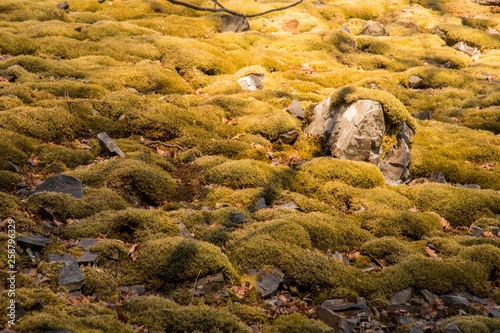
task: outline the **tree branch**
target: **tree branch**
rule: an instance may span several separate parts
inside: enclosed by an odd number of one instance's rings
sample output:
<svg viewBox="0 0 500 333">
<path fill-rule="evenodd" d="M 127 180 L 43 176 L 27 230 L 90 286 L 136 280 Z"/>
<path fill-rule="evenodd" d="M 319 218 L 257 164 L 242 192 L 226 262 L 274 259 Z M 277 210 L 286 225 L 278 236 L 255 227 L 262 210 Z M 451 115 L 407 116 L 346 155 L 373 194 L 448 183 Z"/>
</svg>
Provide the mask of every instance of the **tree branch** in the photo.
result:
<svg viewBox="0 0 500 333">
<path fill-rule="evenodd" d="M 295 6 L 303 2 L 303 0 L 300 0 L 290 5 L 273 9 L 263 12 L 255 14 L 244 14 L 228 9 L 224 7 L 216 0 L 211 0 L 215 3 L 214 8 L 202 7 L 190 4 L 183 1 L 175 0 L 167 0 L 168 2 L 186 7 L 192 9 L 201 11 L 218 12 L 225 12 L 236 16 L 240 16 L 249 18 L 250 17 L 254 17 L 264 15 L 272 12 L 284 10 Z M 222 8 L 216 8 L 217 5 Z"/>
</svg>

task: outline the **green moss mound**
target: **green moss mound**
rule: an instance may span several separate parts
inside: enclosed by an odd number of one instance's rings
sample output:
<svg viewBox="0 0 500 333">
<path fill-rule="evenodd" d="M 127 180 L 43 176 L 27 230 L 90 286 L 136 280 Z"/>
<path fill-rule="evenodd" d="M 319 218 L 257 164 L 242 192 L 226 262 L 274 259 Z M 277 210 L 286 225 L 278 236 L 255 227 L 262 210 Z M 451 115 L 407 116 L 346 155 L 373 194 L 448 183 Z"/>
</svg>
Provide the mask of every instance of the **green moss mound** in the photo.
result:
<svg viewBox="0 0 500 333">
<path fill-rule="evenodd" d="M 20 208 L 18 201 L 18 199 L 12 195 L 0 192 L 0 218 L 3 219 L 7 217 L 11 214 L 16 210 Z"/>
<path fill-rule="evenodd" d="M 165 201 L 172 198 L 175 192 L 175 183 L 166 171 L 156 166 L 149 165 L 141 161 L 126 159 L 112 160 L 85 167 L 82 167 L 66 173 L 81 180 L 85 184 L 89 186 L 98 187 L 106 186 L 117 191 L 133 203 L 145 203 L 160 204 Z"/>
<path fill-rule="evenodd" d="M 56 161 L 61 162 L 66 166 L 70 168 L 74 168 L 78 166 L 88 164 L 93 161 L 93 155 L 89 151 L 82 149 L 73 149 L 60 146 L 51 145 L 47 144 L 42 144 L 37 147 L 37 151 L 39 160 L 49 164 Z"/>
<path fill-rule="evenodd" d="M 82 294 L 88 296 L 97 295 L 100 300 L 107 301 L 116 301 L 119 297 L 120 292 L 118 286 L 116 279 L 111 273 L 104 269 L 95 267 L 87 267 L 81 272 L 85 279 L 85 282 L 82 288 Z"/>
<path fill-rule="evenodd" d="M 0 129 L 0 169 L 5 170 L 12 171 L 14 170 L 12 166 L 9 162 L 13 163 L 20 167 L 26 166 L 29 157 L 35 148 L 36 141 L 21 134 L 6 130 Z"/>
<path fill-rule="evenodd" d="M 366 255 L 374 259 L 383 259 L 388 265 L 392 265 L 398 263 L 404 258 L 410 255 L 411 252 L 407 245 L 402 241 L 394 237 L 384 237 L 372 240 L 366 243 L 360 248 L 360 252 L 362 255 Z"/>
<path fill-rule="evenodd" d="M 403 188 L 398 188 L 397 191 L 404 195 L 421 210 L 426 211 L 434 211 L 443 217 L 453 226 L 469 226 L 476 220 L 481 217 L 492 217 L 500 211 L 500 195 L 498 191 L 488 190 L 476 190 L 463 188 L 442 184 L 426 184 L 418 186 Z"/>
<path fill-rule="evenodd" d="M 456 25 L 448 24 L 438 25 L 438 28 L 445 33 L 447 38 L 449 39 L 451 43 L 464 42 L 469 45 L 476 47 L 482 50 L 495 49 L 500 48 L 500 39 L 494 35 L 491 35 L 483 31 L 472 28 L 465 26 Z"/>
<path fill-rule="evenodd" d="M 208 243 L 189 239 L 185 239 L 178 237 L 170 237 L 146 242 L 139 252 L 139 256 L 135 263 L 141 280 L 150 284 L 159 283 L 172 283 L 186 281 L 194 281 L 197 276 L 202 277 L 209 274 L 214 274 L 221 271 L 227 276 L 233 277 L 237 277 L 237 273 L 228 260 L 221 252 L 220 248 Z"/>
<path fill-rule="evenodd" d="M 458 256 L 463 259 L 480 263 L 487 267 L 490 273 L 490 279 L 494 281 L 496 277 L 500 276 L 500 248 L 490 244 L 485 244 L 483 245 L 479 245 L 466 247 L 460 252 Z"/>
<path fill-rule="evenodd" d="M 0 170 L 0 189 L 7 189 L 7 191 L 12 184 L 16 184 L 20 182 L 22 178 L 20 175 L 9 171 L 4 170 Z"/>
<path fill-rule="evenodd" d="M 166 212 L 155 210 L 149 210 L 128 208 L 128 209 L 117 211 L 105 211 L 73 223 L 67 226 L 64 231 L 66 237 L 75 239 L 88 238 L 94 238 L 101 234 L 105 234 L 110 238 L 119 239 L 128 242 L 140 242 L 152 237 L 156 238 L 160 238 L 168 236 L 175 236 L 179 233 L 178 226 L 173 220 L 168 217 Z"/>
<path fill-rule="evenodd" d="M 500 329 L 500 318 L 487 318 L 489 317 L 474 315 L 476 316 L 458 316 L 446 319 L 441 325 L 443 329 L 451 322 L 455 323 L 463 333 L 484 333 L 493 332 L 496 330 Z"/>
<path fill-rule="evenodd" d="M 248 333 L 251 331 L 232 314 L 228 312 L 204 306 L 188 306 L 182 307 L 167 299 L 155 296 L 147 296 L 149 297 L 132 298 L 126 301 L 127 313 L 130 317 L 131 322 L 139 325 L 143 325 L 150 330 L 163 330 L 169 332 L 181 333 L 186 332 L 214 332 Z"/>
<path fill-rule="evenodd" d="M 329 333 L 334 332 L 334 330 L 322 322 L 318 320 L 313 319 L 309 319 L 303 315 L 296 313 L 291 313 L 293 314 L 283 315 L 277 318 L 273 323 L 273 324 L 264 328 L 263 332 L 268 333 Z"/>
</svg>

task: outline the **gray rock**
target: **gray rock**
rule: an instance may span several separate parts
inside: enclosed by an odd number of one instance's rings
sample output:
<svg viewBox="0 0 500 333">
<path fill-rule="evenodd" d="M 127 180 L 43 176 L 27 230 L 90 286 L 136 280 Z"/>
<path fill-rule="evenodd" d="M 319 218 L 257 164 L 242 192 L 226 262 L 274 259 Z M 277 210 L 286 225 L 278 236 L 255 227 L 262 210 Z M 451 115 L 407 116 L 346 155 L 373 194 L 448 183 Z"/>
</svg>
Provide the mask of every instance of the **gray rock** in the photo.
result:
<svg viewBox="0 0 500 333">
<path fill-rule="evenodd" d="M 277 268 L 272 268 L 271 270 L 267 269 L 258 269 L 260 270 L 252 269 L 248 269 L 249 275 L 257 277 L 256 288 L 259 293 L 262 297 L 269 297 L 273 295 L 280 287 L 280 286 L 283 281 L 284 274 Z"/>
<path fill-rule="evenodd" d="M 481 189 L 481 187 L 479 185 L 475 184 L 467 184 L 465 185 L 461 185 L 459 186 L 463 188 L 474 189 Z"/>
<path fill-rule="evenodd" d="M 197 281 L 195 290 L 194 291 L 195 295 L 205 295 L 212 294 L 210 295 L 220 294 L 218 295 L 225 294 L 226 290 L 225 289 L 225 280 L 222 273 L 221 272 L 211 275 L 206 276 L 202 278 Z"/>
<path fill-rule="evenodd" d="M 390 149 L 386 154 L 380 166 L 380 169 L 386 180 L 390 180 L 396 182 L 401 181 L 399 180 L 405 181 L 402 176 L 408 168 L 411 161 L 411 155 L 410 150 L 408 146 L 403 138 L 399 137 L 397 142 L 395 146 Z"/>
<path fill-rule="evenodd" d="M 231 222 L 234 223 L 241 224 L 247 222 L 247 218 L 242 214 L 236 214 L 231 217 Z"/>
<path fill-rule="evenodd" d="M 108 134 L 106 132 L 102 132 L 97 135 L 97 137 L 100 145 L 102 149 L 105 156 L 115 156 L 117 155 L 123 158 L 125 158 L 125 154 L 123 152 L 116 144 L 114 140 L 110 138 Z"/>
<path fill-rule="evenodd" d="M 470 228 L 469 235 L 476 237 L 482 237 L 484 231 L 483 229 L 475 225 Z"/>
<path fill-rule="evenodd" d="M 336 251 L 333 253 L 327 255 L 338 260 L 343 263 L 347 265 L 351 265 L 350 261 L 349 260 L 346 256 Z"/>
<path fill-rule="evenodd" d="M 366 21 L 364 24 L 364 28 L 360 35 L 379 36 L 388 36 L 388 34 L 386 30 L 379 22 L 375 21 Z"/>
<path fill-rule="evenodd" d="M 419 307 L 423 307 L 425 304 L 425 302 L 423 298 L 417 297 L 415 297 L 410 299 L 410 305 L 412 306 Z"/>
<path fill-rule="evenodd" d="M 84 278 L 80 270 L 77 260 L 68 254 L 61 256 L 54 254 L 48 254 L 48 262 L 59 262 L 63 263 L 63 267 L 58 271 L 58 275 L 59 285 L 65 287 L 68 291 L 72 291 L 79 290 L 82 286 L 84 282 Z"/>
<path fill-rule="evenodd" d="M 347 298 L 333 299 L 327 300 L 322 303 L 321 306 L 326 308 L 332 311 L 342 311 L 354 309 L 362 309 L 367 306 L 366 300 L 362 297 L 345 297 Z"/>
<path fill-rule="evenodd" d="M 92 265 L 96 263 L 99 258 L 99 256 L 93 252 L 89 251 L 83 251 L 81 255 L 76 259 L 79 266 L 80 265 L 86 265 L 90 264 Z"/>
<path fill-rule="evenodd" d="M 392 298 L 391 303 L 394 305 L 399 305 L 409 303 L 412 291 L 411 288 L 407 288 L 407 289 L 402 290 L 395 293 Z"/>
<path fill-rule="evenodd" d="M 413 325 L 410 330 L 409 333 L 419 333 L 424 332 L 424 327 L 421 325 Z"/>
<path fill-rule="evenodd" d="M 263 87 L 263 80 L 262 76 L 254 74 L 250 74 L 238 80 L 237 81 L 244 90 L 248 90 L 252 91 L 257 90 L 261 90 Z"/>
<path fill-rule="evenodd" d="M 295 142 L 299 135 L 299 133 L 297 130 L 293 130 L 286 133 L 282 134 L 279 135 L 277 142 L 279 143 L 291 145 Z"/>
<path fill-rule="evenodd" d="M 49 192 L 64 193 L 72 196 L 76 198 L 83 198 L 83 189 L 82 184 L 80 180 L 74 177 L 66 175 L 57 175 L 48 178 L 29 195 L 32 196 L 44 192 Z"/>
<path fill-rule="evenodd" d="M 372 82 L 373 83 L 369 83 L 369 87 L 367 88 L 372 89 L 378 89 L 378 87 L 376 83 Z"/>
<path fill-rule="evenodd" d="M 450 308 L 457 310 L 464 310 L 469 308 L 473 305 L 465 298 L 460 296 L 449 295 L 445 295 L 440 297 L 443 302 L 444 305 Z"/>
<path fill-rule="evenodd" d="M 61 233 L 62 232 L 62 228 L 57 226 L 54 226 L 50 223 L 46 221 L 42 221 L 40 224 L 41 230 L 43 234 L 57 233 Z"/>
<path fill-rule="evenodd" d="M 249 31 L 250 29 L 249 23 L 247 19 L 245 17 L 234 15 L 226 15 L 221 18 L 221 32 L 240 32 Z"/>
<path fill-rule="evenodd" d="M 491 317 L 496 318 L 500 318 L 500 307 L 497 307 L 492 309 L 488 312 L 488 316 Z"/>
<path fill-rule="evenodd" d="M 295 210 L 299 209 L 299 205 L 298 207 L 293 201 L 288 202 L 283 204 L 278 205 L 277 208 L 280 208 L 291 209 Z"/>
<path fill-rule="evenodd" d="M 408 79 L 410 89 L 411 88 L 416 89 L 420 89 L 424 87 L 424 83 L 423 79 L 415 75 L 410 75 Z"/>
<path fill-rule="evenodd" d="M 137 296 L 142 296 L 145 292 L 145 286 L 143 285 L 133 285 L 129 287 L 129 293 L 130 293 Z"/>
<path fill-rule="evenodd" d="M 440 37 L 442 39 L 446 41 L 447 40 L 447 36 L 446 33 L 439 28 L 438 27 L 436 28 L 435 29 L 433 33 Z"/>
<path fill-rule="evenodd" d="M 201 210 L 206 211 L 212 211 L 212 208 L 211 208 L 207 206 L 203 206 L 202 208 L 201 206 Z"/>
<path fill-rule="evenodd" d="M 303 119 L 303 110 L 299 101 L 295 100 L 293 100 L 286 110 L 291 114 L 296 117 L 300 119 Z"/>
<path fill-rule="evenodd" d="M 66 1 L 61 3 L 60 3 L 55 7 L 62 10 L 68 10 L 70 6 L 68 2 Z"/>
<path fill-rule="evenodd" d="M 89 251 L 90 251 L 90 247 L 91 247 L 97 244 L 97 242 L 95 239 L 89 238 L 83 238 L 78 242 L 76 246 L 81 246 L 84 250 Z"/>
<path fill-rule="evenodd" d="M 446 180 L 442 172 L 431 172 L 431 174 L 428 181 L 436 183 L 446 184 Z"/>
<path fill-rule="evenodd" d="M 461 51 L 469 55 L 470 56 L 474 55 L 475 53 L 479 53 L 479 51 L 477 49 L 470 46 L 463 42 L 459 42 L 451 46 L 455 49 Z"/>
<path fill-rule="evenodd" d="M 380 160 L 382 138 L 385 131 L 385 126 L 382 106 L 377 102 L 370 100 L 360 100 L 349 105 L 331 106 L 331 98 L 329 97 L 316 106 L 314 110 L 313 120 L 310 125 L 306 128 L 305 132 L 311 135 L 315 135 L 321 137 L 324 142 L 324 148 L 333 156 L 338 158 L 345 159 L 370 162 L 378 165 Z"/>
<path fill-rule="evenodd" d="M 321 306 L 316 306 L 315 311 L 317 318 L 324 322 L 327 325 L 333 328 L 335 333 L 351 333 L 355 327 L 356 324 L 348 320 L 337 314 L 331 310 L 320 305 Z"/>
<path fill-rule="evenodd" d="M 183 222 L 179 221 L 179 236 L 183 238 L 190 239 L 194 238 L 191 234 L 188 229 Z"/>
<path fill-rule="evenodd" d="M 403 138 L 408 146 L 413 142 L 415 133 L 407 126 L 405 122 L 402 122 L 400 126 L 400 130 L 398 134 L 400 136 Z"/>
<path fill-rule="evenodd" d="M 426 111 L 428 112 L 416 112 L 414 116 L 415 119 L 424 120 L 433 120 L 432 112 L 430 111 Z"/>
<path fill-rule="evenodd" d="M 418 323 L 418 320 L 415 318 L 410 316 L 400 315 L 401 316 L 396 316 L 395 318 L 398 323 L 402 325 L 416 323 Z"/>
<path fill-rule="evenodd" d="M 439 298 L 438 296 L 432 293 L 426 289 L 422 289 L 424 290 L 421 290 L 421 293 L 424 297 L 428 303 L 432 303 L 436 302 Z"/>
<path fill-rule="evenodd" d="M 263 209 L 267 208 L 265 200 L 266 199 L 262 197 L 260 198 L 259 198 L 255 204 L 255 208 L 258 209 Z"/>
<path fill-rule="evenodd" d="M 32 249 L 36 251 L 40 251 L 53 241 L 52 240 L 48 238 L 38 234 L 31 234 L 33 235 L 25 236 L 20 236 L 15 239 L 17 245 L 21 246 L 23 248 L 28 248 Z"/>
<path fill-rule="evenodd" d="M 455 323 L 451 322 L 445 327 L 444 332 L 445 333 L 462 333 L 462 332 Z"/>
<path fill-rule="evenodd" d="M 459 296 L 466 298 L 469 302 L 478 303 L 482 305 L 486 305 L 488 302 L 485 300 L 479 297 L 473 295 L 467 292 L 463 291 L 458 291 L 460 292 L 455 292 L 450 295 Z"/>
<path fill-rule="evenodd" d="M 340 30 L 347 33 L 351 34 L 351 32 L 349 28 L 345 26 L 341 26 Z"/>
</svg>

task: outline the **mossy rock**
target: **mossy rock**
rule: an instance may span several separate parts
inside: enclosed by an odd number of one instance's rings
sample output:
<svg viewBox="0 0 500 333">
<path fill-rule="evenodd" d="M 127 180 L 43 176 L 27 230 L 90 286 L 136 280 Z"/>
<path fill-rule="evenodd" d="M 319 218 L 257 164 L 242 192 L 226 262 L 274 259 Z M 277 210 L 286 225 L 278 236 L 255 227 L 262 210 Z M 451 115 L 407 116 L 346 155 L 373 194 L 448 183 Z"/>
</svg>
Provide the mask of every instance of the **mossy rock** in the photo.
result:
<svg viewBox="0 0 500 333">
<path fill-rule="evenodd" d="M 38 145 L 36 150 L 40 161 L 50 164 L 56 161 L 61 162 L 66 166 L 70 168 L 74 168 L 78 166 L 88 164 L 93 161 L 93 155 L 89 151 L 82 149 L 77 149 L 67 148 L 62 146 L 58 146 L 46 144 Z"/>
<path fill-rule="evenodd" d="M 84 275 L 85 280 L 84 284 L 82 288 L 82 293 L 87 296 L 97 295 L 98 299 L 105 301 L 116 301 L 119 297 L 120 293 L 116 279 L 106 270 L 101 268 L 93 267 L 86 267 L 82 272 L 83 277 Z"/>
<path fill-rule="evenodd" d="M 47 192 L 41 193 L 29 198 L 26 206 L 32 213 L 39 214 L 45 214 L 44 210 L 50 212 L 58 221 L 64 221 L 69 218 L 76 219 L 84 218 L 95 214 L 101 211 L 114 210 L 112 211 L 121 210 L 126 208 L 130 205 L 125 199 L 112 190 L 107 188 L 102 188 L 98 189 L 84 189 L 84 198 L 78 199 L 63 193 Z"/>
<path fill-rule="evenodd" d="M 9 190 L 11 184 L 16 184 L 20 182 L 22 178 L 19 174 L 12 172 L 4 170 L 0 170 L 0 189 Z"/>
<path fill-rule="evenodd" d="M 65 227 L 64 232 L 66 237 L 74 239 L 91 238 L 95 238 L 101 234 L 105 234 L 110 238 L 119 239 L 123 241 L 132 243 L 141 242 L 153 238 L 159 238 L 178 235 L 179 231 L 178 225 L 170 218 L 166 212 L 155 210 L 149 210 L 128 208 L 123 210 L 113 211 L 104 211 L 92 216 L 73 223 Z"/>
<path fill-rule="evenodd" d="M 483 31 L 465 26 L 456 25 L 448 24 L 443 24 L 436 27 L 445 33 L 447 38 L 450 42 L 450 44 L 454 44 L 458 42 L 464 42 L 469 45 L 479 48 L 481 50 L 496 49 L 500 47 L 500 40 L 497 36 L 489 34 Z"/>
<path fill-rule="evenodd" d="M 383 259 L 389 265 L 395 264 L 399 262 L 404 258 L 410 255 L 411 252 L 406 243 L 394 237 L 383 237 L 381 238 L 372 240 L 367 242 L 360 247 L 360 252 L 362 255 L 366 255 L 374 259 Z"/>
<path fill-rule="evenodd" d="M 446 319 L 441 325 L 441 328 L 445 329 L 447 325 L 452 322 L 456 324 L 460 330 L 464 333 L 488 333 L 500 329 L 500 318 L 489 318 L 485 316 L 473 315 L 474 316 L 467 315 L 469 316 L 458 316 Z"/>
<path fill-rule="evenodd" d="M 310 319 L 301 314 L 297 313 L 293 313 L 291 314 L 283 315 L 274 320 L 272 324 L 268 326 L 264 327 L 263 332 L 268 333 L 331 333 L 335 331 L 330 327 L 321 321 L 314 319 Z"/>
<path fill-rule="evenodd" d="M 28 158 L 35 149 L 36 141 L 24 135 L 13 132 L 11 131 L 0 129 L 0 169 L 3 170 L 13 171 L 13 167 L 9 162 L 13 163 L 20 167 L 25 166 L 28 162 Z"/>
<path fill-rule="evenodd" d="M 498 191 L 490 190 L 476 190 L 463 188 L 442 184 L 427 184 L 419 186 L 395 189 L 400 193 L 405 196 L 421 210 L 425 211 L 436 212 L 447 220 L 451 226 L 469 226 L 476 220 L 481 217 L 492 217 L 500 211 L 500 195 Z"/>
<path fill-rule="evenodd" d="M 203 169 L 208 170 L 223 163 L 229 161 L 226 157 L 218 155 L 210 155 L 208 156 L 203 156 L 198 158 L 193 161 L 193 163 Z"/>
<path fill-rule="evenodd" d="M 147 164 L 140 161 L 128 159 L 123 159 L 119 160 L 111 160 L 93 165 L 79 168 L 66 173 L 81 180 L 85 184 L 89 186 L 98 187 L 106 186 L 127 197 L 128 200 L 135 203 L 147 203 L 160 204 L 166 200 L 171 199 L 175 192 L 175 183 L 167 172 L 159 167 Z"/>
<path fill-rule="evenodd" d="M 462 249 L 458 255 L 462 259 L 480 263 L 484 265 L 489 270 L 490 274 L 490 280 L 494 280 L 500 276 L 500 248 L 494 246 L 490 244 L 486 244 L 480 245 L 466 247 Z"/>
<path fill-rule="evenodd" d="M 127 311 L 131 323 L 142 325 L 151 330 L 162 330 L 175 333 L 192 332 L 214 332 L 249 333 L 250 330 L 232 314 L 226 311 L 214 309 L 206 306 L 181 306 L 167 299 L 156 296 L 130 298 L 126 301 Z"/>
<path fill-rule="evenodd" d="M 7 217 L 16 210 L 20 208 L 19 203 L 17 198 L 12 195 L 0 192 L 0 219 L 3 219 Z"/>
<path fill-rule="evenodd" d="M 353 187 L 366 188 L 372 188 L 384 185 L 385 180 L 381 172 L 375 165 L 365 162 L 352 161 L 330 158 L 316 158 L 301 164 L 298 168 L 299 172 L 295 175 L 296 183 L 293 187 L 303 188 L 303 190 L 297 191 L 305 194 L 310 191 L 314 191 L 315 186 L 320 186 L 326 182 L 334 180 L 340 180 Z"/>
<path fill-rule="evenodd" d="M 178 237 L 169 237 L 146 242 L 139 252 L 139 255 L 135 263 L 137 269 L 137 273 L 141 280 L 149 284 L 164 283 L 174 283 L 186 281 L 194 281 L 197 277 L 201 277 L 222 271 L 227 276 L 236 278 L 238 275 L 228 259 L 221 252 L 219 248 L 211 244 L 191 239 L 185 239 Z"/>
</svg>

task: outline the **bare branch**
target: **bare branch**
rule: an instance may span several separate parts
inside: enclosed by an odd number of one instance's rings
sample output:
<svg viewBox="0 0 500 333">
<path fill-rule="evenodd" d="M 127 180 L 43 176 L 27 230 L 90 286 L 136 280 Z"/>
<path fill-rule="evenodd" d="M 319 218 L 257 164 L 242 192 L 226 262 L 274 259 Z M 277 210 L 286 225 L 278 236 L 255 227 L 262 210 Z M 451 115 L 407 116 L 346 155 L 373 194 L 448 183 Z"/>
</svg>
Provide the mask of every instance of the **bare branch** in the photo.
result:
<svg viewBox="0 0 500 333">
<path fill-rule="evenodd" d="M 300 0 L 290 5 L 273 9 L 263 12 L 255 14 L 244 14 L 228 9 L 224 7 L 216 0 L 211 0 L 215 3 L 214 8 L 202 7 L 190 4 L 183 1 L 175 0 L 167 0 L 168 2 L 179 5 L 196 10 L 202 11 L 217 12 L 225 12 L 236 16 L 249 17 L 255 17 L 267 14 L 272 12 L 284 10 L 295 6 L 303 2 L 303 0 Z M 216 8 L 217 5 L 222 8 Z"/>
</svg>

